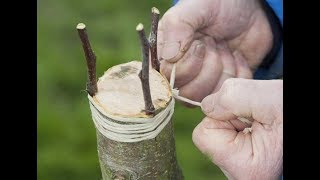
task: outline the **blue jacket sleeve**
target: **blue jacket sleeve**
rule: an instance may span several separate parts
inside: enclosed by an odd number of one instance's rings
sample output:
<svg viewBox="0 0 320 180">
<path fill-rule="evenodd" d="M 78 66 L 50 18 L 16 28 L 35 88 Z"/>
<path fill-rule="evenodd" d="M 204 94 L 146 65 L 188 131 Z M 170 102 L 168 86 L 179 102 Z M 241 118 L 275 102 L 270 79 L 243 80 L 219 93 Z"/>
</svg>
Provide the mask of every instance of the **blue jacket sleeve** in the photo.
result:
<svg viewBox="0 0 320 180">
<path fill-rule="evenodd" d="M 274 79 L 279 78 L 283 76 L 283 46 L 281 43 L 281 47 L 277 54 L 276 58 L 271 65 L 267 68 L 259 67 L 257 70 L 254 74 L 254 79 Z M 275 13 L 278 18 L 279 18 L 281 25 L 283 25 L 283 0 L 266 0 L 266 1 Z M 179 1 L 177 0 L 173 0 L 173 4 L 175 4 Z"/>
<path fill-rule="evenodd" d="M 258 68 L 254 75 L 254 79 L 272 79 L 281 78 L 283 75 L 283 45 L 281 42 L 281 47 L 277 54 L 277 55 L 273 63 L 267 68 Z M 283 26 L 283 0 L 266 0 L 266 1 L 275 13 L 279 20 L 280 20 L 281 26 Z"/>
<path fill-rule="evenodd" d="M 282 25 L 283 25 L 283 0 L 266 0 L 267 2 L 273 10 L 279 19 Z"/>
</svg>

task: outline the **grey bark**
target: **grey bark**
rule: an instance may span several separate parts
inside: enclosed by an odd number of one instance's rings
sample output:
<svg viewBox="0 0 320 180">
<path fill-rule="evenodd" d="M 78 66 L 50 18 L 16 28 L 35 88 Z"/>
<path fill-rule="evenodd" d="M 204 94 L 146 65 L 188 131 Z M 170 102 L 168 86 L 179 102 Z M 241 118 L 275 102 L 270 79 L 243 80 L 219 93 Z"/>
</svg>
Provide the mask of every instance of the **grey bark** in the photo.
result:
<svg viewBox="0 0 320 180">
<path fill-rule="evenodd" d="M 125 179 L 137 179 L 142 180 L 146 179 L 177 180 L 183 179 L 182 173 L 177 161 L 176 154 L 173 124 L 172 119 L 170 121 L 157 137 L 153 139 L 132 143 L 116 142 L 105 137 L 97 130 L 97 142 L 99 159 L 103 180 L 116 179 L 120 180 Z"/>
</svg>

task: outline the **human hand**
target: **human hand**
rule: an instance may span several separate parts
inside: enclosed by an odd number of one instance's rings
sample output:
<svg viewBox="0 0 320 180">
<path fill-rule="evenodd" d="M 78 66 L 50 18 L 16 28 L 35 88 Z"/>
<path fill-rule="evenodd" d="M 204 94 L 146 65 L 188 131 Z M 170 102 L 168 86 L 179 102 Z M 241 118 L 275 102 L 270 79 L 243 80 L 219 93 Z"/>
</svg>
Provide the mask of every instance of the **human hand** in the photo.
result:
<svg viewBox="0 0 320 180">
<path fill-rule="evenodd" d="M 203 99 L 202 104 L 202 109 L 206 115 L 202 122 L 194 129 L 192 138 L 194 143 L 199 149 L 203 153 L 209 156 L 215 164 L 219 166 L 226 176 L 230 179 L 244 179 L 248 180 L 253 179 L 278 179 L 282 173 L 283 155 L 283 80 L 250 80 L 233 78 L 225 81 L 221 88 L 217 93 L 210 95 Z M 237 119 L 240 117 L 251 120 L 252 124 L 251 129 L 248 129 L 249 125 Z"/>
<path fill-rule="evenodd" d="M 180 0 L 178 3 L 167 11 L 159 22 L 158 35 L 158 46 L 159 58 L 161 60 L 161 72 L 169 79 L 173 61 L 177 63 L 175 87 L 179 87 L 181 95 L 195 101 L 200 101 L 209 94 L 216 92 L 227 78 L 237 77 L 244 78 L 252 78 L 252 74 L 272 47 L 272 32 L 266 16 L 258 0 L 203 0 L 199 1 L 195 0 Z"/>
</svg>

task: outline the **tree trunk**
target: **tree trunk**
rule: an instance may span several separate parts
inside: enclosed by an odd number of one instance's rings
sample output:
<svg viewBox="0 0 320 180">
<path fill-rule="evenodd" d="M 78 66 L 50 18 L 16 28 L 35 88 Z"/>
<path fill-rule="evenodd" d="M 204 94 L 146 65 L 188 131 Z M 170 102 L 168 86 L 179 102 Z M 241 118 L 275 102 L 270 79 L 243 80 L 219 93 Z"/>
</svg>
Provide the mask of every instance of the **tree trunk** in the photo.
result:
<svg viewBox="0 0 320 180">
<path fill-rule="evenodd" d="M 180 168 L 177 162 L 176 155 L 173 124 L 171 119 L 170 121 L 162 131 L 156 138 L 132 143 L 116 142 L 105 137 L 97 130 L 97 142 L 100 165 L 102 173 L 103 180 L 112 179 L 162 179 L 160 180 L 166 179 L 179 180 L 183 178 Z"/>
<path fill-rule="evenodd" d="M 97 129 L 97 146 L 100 164 L 103 180 L 116 179 L 168 179 L 177 180 L 184 179 L 181 170 L 177 162 L 175 146 L 173 123 L 171 119 L 158 135 L 154 138 L 136 142 L 121 142 L 115 141 L 106 137 Z M 151 117 L 143 111 L 144 107 L 143 95 L 140 80 L 137 74 L 141 68 L 141 62 L 131 62 L 124 64 L 118 65 L 111 68 L 98 80 L 98 94 L 93 98 L 106 112 L 128 118 Z M 156 113 L 167 107 L 172 98 L 169 84 L 165 78 L 158 72 L 151 68 L 150 73 L 150 85 L 152 100 L 155 106 Z M 133 101 L 136 105 L 131 105 Z"/>
</svg>

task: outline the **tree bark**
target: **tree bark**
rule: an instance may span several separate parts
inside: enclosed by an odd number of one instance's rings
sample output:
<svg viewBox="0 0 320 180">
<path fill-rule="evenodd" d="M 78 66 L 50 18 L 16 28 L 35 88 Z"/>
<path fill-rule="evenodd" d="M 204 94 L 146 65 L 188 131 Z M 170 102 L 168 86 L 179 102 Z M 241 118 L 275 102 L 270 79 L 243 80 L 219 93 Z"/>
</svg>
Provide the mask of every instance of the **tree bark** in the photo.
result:
<svg viewBox="0 0 320 180">
<path fill-rule="evenodd" d="M 177 180 L 184 179 L 180 168 L 177 162 L 174 136 L 173 123 L 171 119 L 170 121 L 162 131 L 156 138 L 148 140 L 132 143 L 116 142 L 105 137 L 97 130 L 97 142 L 100 165 L 102 173 L 103 180 L 116 179 L 147 179 L 164 179 Z"/>
<path fill-rule="evenodd" d="M 168 123 L 155 138 L 136 142 L 121 142 L 115 141 L 106 137 L 97 130 L 97 146 L 100 164 L 103 180 L 116 179 L 159 179 L 178 180 L 183 179 L 182 173 L 177 161 L 176 154 L 173 123 L 171 119 Z M 141 87 L 141 82 L 138 75 L 141 69 L 141 62 L 133 61 L 128 63 L 115 66 L 109 69 L 98 81 L 98 92 L 93 99 L 107 112 L 118 116 L 130 118 L 140 118 L 153 117 L 153 115 L 147 115 L 144 109 L 143 93 Z M 152 100 L 156 110 L 156 114 L 168 106 L 173 99 L 168 81 L 160 73 L 153 69 L 150 69 L 150 89 L 152 93 Z"/>
</svg>

